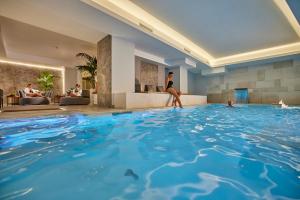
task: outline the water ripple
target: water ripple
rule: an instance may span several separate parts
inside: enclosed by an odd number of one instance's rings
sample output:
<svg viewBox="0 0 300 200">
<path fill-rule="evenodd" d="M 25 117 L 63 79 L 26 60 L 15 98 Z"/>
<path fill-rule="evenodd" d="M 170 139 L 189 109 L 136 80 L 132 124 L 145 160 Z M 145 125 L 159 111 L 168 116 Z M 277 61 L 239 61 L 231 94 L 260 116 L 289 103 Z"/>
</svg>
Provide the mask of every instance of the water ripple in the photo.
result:
<svg viewBox="0 0 300 200">
<path fill-rule="evenodd" d="M 272 106 L 246 105 L 239 105 L 231 110 L 222 105 L 208 105 L 181 109 L 158 109 L 124 115 L 112 116 L 61 115 L 28 119 L 0 120 L 0 180 L 1 194 L 0 199 L 28 198 L 31 194 L 40 199 L 50 191 L 56 191 L 52 197 L 56 199 L 76 198 L 81 199 L 176 199 L 231 199 L 232 195 L 238 199 L 300 199 L 300 187 L 299 183 L 300 171 L 300 109 L 287 109 L 283 110 Z M 132 169 L 139 179 L 135 180 L 124 176 L 126 169 Z"/>
</svg>

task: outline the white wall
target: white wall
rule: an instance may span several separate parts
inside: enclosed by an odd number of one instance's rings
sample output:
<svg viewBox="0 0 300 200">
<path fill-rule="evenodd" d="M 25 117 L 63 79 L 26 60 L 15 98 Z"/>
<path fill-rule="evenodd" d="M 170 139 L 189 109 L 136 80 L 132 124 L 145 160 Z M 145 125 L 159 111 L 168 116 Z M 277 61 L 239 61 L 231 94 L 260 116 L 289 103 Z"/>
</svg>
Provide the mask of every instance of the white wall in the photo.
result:
<svg viewBox="0 0 300 200">
<path fill-rule="evenodd" d="M 117 94 L 113 94 L 113 105 L 117 108 L 125 109 L 140 108 L 147 108 L 162 107 L 171 106 L 172 102 L 172 95 L 164 93 L 121 93 Z M 182 104 L 183 106 L 198 105 L 206 104 L 207 102 L 207 98 L 206 96 L 194 95 L 182 95 L 181 98 Z"/>
<path fill-rule="evenodd" d="M 134 53 L 135 55 L 136 56 L 147 59 L 148 60 L 150 60 L 156 63 L 164 65 L 169 65 L 165 62 L 165 58 L 157 56 L 157 55 L 152 54 L 148 52 L 147 52 L 137 49 L 136 48 Z"/>
<path fill-rule="evenodd" d="M 209 84 L 207 82 L 207 77 L 201 75 L 201 73 L 197 74 L 196 74 L 195 78 L 195 80 L 196 78 L 194 87 L 195 91 L 195 94 L 200 95 L 207 95 L 207 86 L 205 85 Z"/>
<path fill-rule="evenodd" d="M 135 47 L 133 43 L 127 41 L 117 37 L 112 36 L 112 93 L 130 92 L 134 92 L 135 80 L 135 62 L 134 51 Z"/>
<path fill-rule="evenodd" d="M 183 93 L 188 93 L 188 72 L 186 68 L 184 67 L 180 67 L 180 91 Z"/>
<path fill-rule="evenodd" d="M 193 73 L 188 71 L 188 94 L 196 94 L 196 80 L 197 74 Z"/>
</svg>

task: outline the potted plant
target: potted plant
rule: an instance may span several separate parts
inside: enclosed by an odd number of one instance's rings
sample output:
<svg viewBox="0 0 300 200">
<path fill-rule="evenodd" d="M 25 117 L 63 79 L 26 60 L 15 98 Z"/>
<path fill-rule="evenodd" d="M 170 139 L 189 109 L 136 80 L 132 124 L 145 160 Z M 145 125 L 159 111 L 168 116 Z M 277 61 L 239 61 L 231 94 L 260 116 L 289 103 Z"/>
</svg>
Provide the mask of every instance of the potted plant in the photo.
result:
<svg viewBox="0 0 300 200">
<path fill-rule="evenodd" d="M 87 61 L 86 62 L 84 65 L 79 65 L 75 67 L 81 72 L 82 78 L 88 81 L 91 85 L 92 89 L 90 89 L 90 99 L 92 104 L 97 104 L 97 95 L 96 84 L 97 66 L 97 58 L 86 53 L 79 53 L 75 56 L 78 57 L 83 58 Z"/>
<path fill-rule="evenodd" d="M 42 72 L 37 79 L 37 81 L 42 91 L 48 91 L 52 89 L 53 89 L 54 83 L 54 75 L 52 73 L 48 72 Z"/>
<path fill-rule="evenodd" d="M 75 67 L 81 72 L 82 76 L 82 78 L 90 82 L 91 85 L 94 90 L 96 86 L 97 64 L 97 58 L 94 56 L 90 56 L 89 54 L 85 53 L 79 53 L 75 56 L 78 57 L 85 58 L 86 62 L 84 65 L 79 65 Z"/>
</svg>

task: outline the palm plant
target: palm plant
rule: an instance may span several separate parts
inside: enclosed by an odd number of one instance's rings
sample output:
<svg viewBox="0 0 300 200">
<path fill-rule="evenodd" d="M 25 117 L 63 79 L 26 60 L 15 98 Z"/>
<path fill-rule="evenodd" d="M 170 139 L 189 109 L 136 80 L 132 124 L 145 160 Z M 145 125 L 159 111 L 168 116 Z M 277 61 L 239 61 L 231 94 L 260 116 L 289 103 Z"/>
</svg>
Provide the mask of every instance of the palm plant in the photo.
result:
<svg viewBox="0 0 300 200">
<path fill-rule="evenodd" d="M 42 72 L 37 79 L 38 84 L 39 82 L 40 87 L 43 91 L 47 91 L 52 89 L 54 85 L 54 75 L 52 73 L 48 72 Z"/>
<path fill-rule="evenodd" d="M 95 88 L 95 78 L 97 74 L 97 58 L 86 53 L 79 53 L 75 56 L 78 57 L 80 57 L 86 59 L 86 64 L 84 65 L 79 65 L 75 67 L 79 70 L 83 73 L 88 73 L 88 76 L 87 76 L 82 79 L 88 80 L 91 84 L 92 88 Z"/>
</svg>

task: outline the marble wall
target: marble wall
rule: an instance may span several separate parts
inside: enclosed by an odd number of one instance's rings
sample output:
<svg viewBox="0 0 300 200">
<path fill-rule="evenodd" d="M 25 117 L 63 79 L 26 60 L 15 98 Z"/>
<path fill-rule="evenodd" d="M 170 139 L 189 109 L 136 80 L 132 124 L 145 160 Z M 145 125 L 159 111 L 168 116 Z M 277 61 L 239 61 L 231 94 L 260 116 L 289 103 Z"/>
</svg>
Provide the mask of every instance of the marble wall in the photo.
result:
<svg viewBox="0 0 300 200">
<path fill-rule="evenodd" d="M 54 88 L 53 90 L 54 94 L 62 94 L 62 74 L 60 71 L 54 70 L 48 70 L 37 68 L 24 67 L 19 65 L 16 65 L 0 63 L 0 88 L 4 90 L 4 95 L 7 95 L 12 93 L 14 94 L 16 90 L 21 89 L 23 89 L 28 83 L 32 83 L 33 84 L 33 88 L 40 89 L 37 80 L 41 72 L 48 71 L 55 75 Z"/>
<path fill-rule="evenodd" d="M 264 65 L 260 65 L 228 69 L 225 73 L 220 75 L 206 76 L 198 75 L 196 82 L 197 94 L 205 94 L 208 98 L 208 102 L 213 103 L 223 103 L 230 99 L 234 99 L 234 90 L 237 88 L 248 88 L 249 96 L 249 103 L 267 104 L 276 103 L 281 99 L 288 104 L 300 105 L 300 62 L 295 60 L 277 62 Z"/>
<path fill-rule="evenodd" d="M 102 107 L 111 107 L 112 105 L 112 39 L 111 35 L 107 35 L 106 37 L 101 40 L 97 43 L 97 57 L 98 61 L 97 65 L 98 65 L 97 69 L 98 91 L 98 105 Z"/>
</svg>

